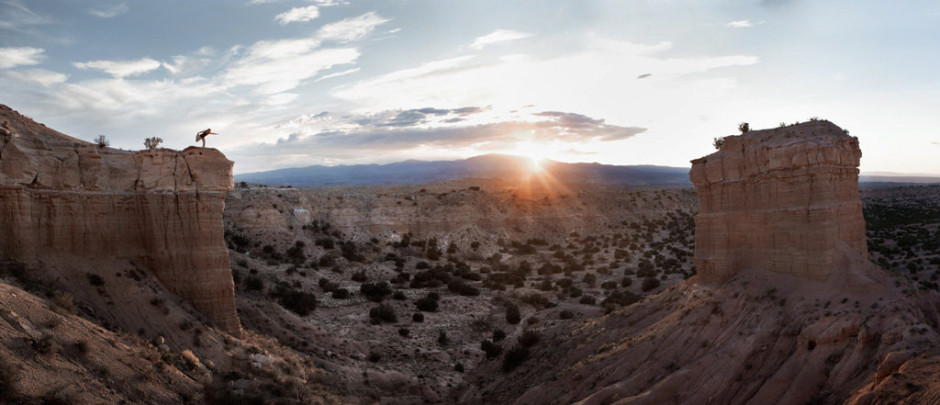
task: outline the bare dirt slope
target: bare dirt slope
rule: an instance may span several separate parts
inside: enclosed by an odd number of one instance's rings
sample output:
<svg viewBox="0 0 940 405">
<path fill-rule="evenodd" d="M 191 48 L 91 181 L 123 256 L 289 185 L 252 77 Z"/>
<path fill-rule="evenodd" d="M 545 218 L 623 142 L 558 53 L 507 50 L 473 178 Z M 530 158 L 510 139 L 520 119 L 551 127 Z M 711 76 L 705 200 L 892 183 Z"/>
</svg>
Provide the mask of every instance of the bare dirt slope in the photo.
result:
<svg viewBox="0 0 940 405">
<path fill-rule="evenodd" d="M 597 319 L 587 320 L 571 331 L 558 329 L 545 332 L 546 338 L 531 349 L 531 359 L 507 375 L 500 375 L 498 363 L 479 368 L 459 399 L 469 403 L 574 403 L 597 404 L 624 403 L 694 403 L 763 404 L 840 403 L 854 398 L 859 403 L 884 403 L 889 398 L 933 398 L 936 389 L 922 386 L 936 379 L 927 360 L 937 339 L 935 314 L 923 311 L 886 273 L 865 263 L 854 263 L 851 271 L 822 283 L 758 270 L 744 271 L 716 289 L 697 285 L 690 279 L 642 302 Z M 884 387 L 907 379 L 894 373 L 910 369 L 917 369 L 916 385 L 901 389 Z"/>
</svg>

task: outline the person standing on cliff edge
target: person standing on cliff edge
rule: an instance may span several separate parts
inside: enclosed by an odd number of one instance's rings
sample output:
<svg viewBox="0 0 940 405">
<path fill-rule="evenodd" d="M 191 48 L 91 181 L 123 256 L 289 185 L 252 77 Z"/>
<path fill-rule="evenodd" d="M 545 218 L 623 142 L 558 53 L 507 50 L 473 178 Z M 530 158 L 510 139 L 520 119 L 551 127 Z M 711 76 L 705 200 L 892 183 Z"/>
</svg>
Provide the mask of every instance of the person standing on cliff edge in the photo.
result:
<svg viewBox="0 0 940 405">
<path fill-rule="evenodd" d="M 218 133 L 211 132 L 211 128 L 207 128 L 206 130 L 201 131 L 197 133 L 196 137 L 196 141 L 202 141 L 202 146 L 204 149 L 205 145 L 205 141 L 207 136 L 211 134 L 216 134 Z"/>
</svg>

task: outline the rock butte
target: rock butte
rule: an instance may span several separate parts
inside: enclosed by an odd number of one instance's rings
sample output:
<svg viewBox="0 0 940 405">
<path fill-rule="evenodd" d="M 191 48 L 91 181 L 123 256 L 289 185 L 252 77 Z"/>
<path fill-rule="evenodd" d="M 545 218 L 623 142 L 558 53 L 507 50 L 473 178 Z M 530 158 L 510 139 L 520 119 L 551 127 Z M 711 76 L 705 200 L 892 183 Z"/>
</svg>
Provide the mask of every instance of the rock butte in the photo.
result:
<svg viewBox="0 0 940 405">
<path fill-rule="evenodd" d="M 32 267 L 53 267 L 69 281 L 90 272 L 119 269 L 128 265 L 149 270 L 165 287 L 185 300 L 227 332 L 237 336 L 242 333 L 235 307 L 234 288 L 227 249 L 224 243 L 222 217 L 225 193 L 233 187 L 232 163 L 219 150 L 193 147 L 180 151 L 166 149 L 132 152 L 105 148 L 67 136 L 37 123 L 0 104 L 0 260 L 20 262 Z"/>
<path fill-rule="evenodd" d="M 828 121 L 811 121 L 806 123 L 726 137 L 724 145 L 715 153 L 693 161 L 690 176 L 699 198 L 699 213 L 695 216 L 696 236 L 694 259 L 700 284 L 721 284 L 743 269 L 756 268 L 813 280 L 826 280 L 834 271 L 842 271 L 854 256 L 867 258 L 865 227 L 858 189 L 858 168 L 861 155 L 857 139 L 848 135 L 839 127 Z"/>
</svg>

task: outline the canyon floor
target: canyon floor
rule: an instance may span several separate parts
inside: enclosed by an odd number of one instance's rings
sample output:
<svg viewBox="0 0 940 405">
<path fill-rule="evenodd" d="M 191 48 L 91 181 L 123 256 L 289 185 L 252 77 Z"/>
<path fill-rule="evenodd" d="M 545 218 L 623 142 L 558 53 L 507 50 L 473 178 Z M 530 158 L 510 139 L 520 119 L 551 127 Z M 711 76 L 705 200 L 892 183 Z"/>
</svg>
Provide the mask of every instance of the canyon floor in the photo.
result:
<svg viewBox="0 0 940 405">
<path fill-rule="evenodd" d="M 236 339 L 218 332 L 172 295 L 157 292 L 149 301 L 159 314 L 147 322 L 167 324 L 165 336 L 148 336 L 110 326 L 107 317 L 88 310 L 84 302 L 105 293 L 133 276 L 106 277 L 88 297 L 67 295 L 12 265 L 3 266 L 0 385 L 5 401 L 19 403 L 79 402 L 350 403 L 687 403 L 691 401 L 751 403 L 774 397 L 796 403 L 883 403 L 936 400 L 937 285 L 937 204 L 940 186 L 909 186 L 862 190 L 872 263 L 860 263 L 854 275 L 822 286 L 770 273 L 748 272 L 717 290 L 691 284 L 696 200 L 692 189 L 619 188 L 468 179 L 417 186 L 345 187 L 314 189 L 238 187 L 227 195 L 224 221 L 244 338 Z M 201 361 L 185 348 L 220 354 Z M 799 364 L 823 364 L 821 368 L 799 370 Z"/>
</svg>

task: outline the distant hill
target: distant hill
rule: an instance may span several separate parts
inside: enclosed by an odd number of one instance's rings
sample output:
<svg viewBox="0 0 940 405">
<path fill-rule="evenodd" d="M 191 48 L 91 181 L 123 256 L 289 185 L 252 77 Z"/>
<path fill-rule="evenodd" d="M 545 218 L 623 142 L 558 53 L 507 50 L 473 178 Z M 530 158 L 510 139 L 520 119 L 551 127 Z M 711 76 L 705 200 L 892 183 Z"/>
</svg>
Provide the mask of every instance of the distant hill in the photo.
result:
<svg viewBox="0 0 940 405">
<path fill-rule="evenodd" d="M 503 179 L 524 178 L 532 176 L 531 165 L 527 158 L 497 154 L 489 154 L 456 161 L 420 161 L 412 160 L 382 165 L 311 166 L 241 174 L 235 176 L 235 181 L 260 184 L 303 186 L 359 185 L 398 185 L 417 184 L 465 178 L 499 178 Z M 544 174 L 563 182 L 574 182 L 642 186 L 691 186 L 688 176 L 688 168 L 656 166 L 621 166 L 592 163 L 566 163 L 547 161 L 542 164 Z"/>
</svg>

